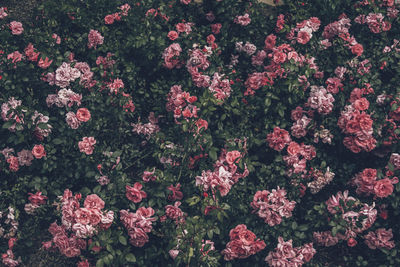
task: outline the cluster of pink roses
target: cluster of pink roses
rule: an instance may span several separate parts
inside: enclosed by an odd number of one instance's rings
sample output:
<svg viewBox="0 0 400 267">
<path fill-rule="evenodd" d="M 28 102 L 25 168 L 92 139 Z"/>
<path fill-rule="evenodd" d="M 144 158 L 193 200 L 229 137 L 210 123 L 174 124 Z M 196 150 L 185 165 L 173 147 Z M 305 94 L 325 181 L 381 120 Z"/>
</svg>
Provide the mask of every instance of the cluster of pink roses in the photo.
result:
<svg viewBox="0 0 400 267">
<path fill-rule="evenodd" d="M 7 9 L 7 7 L 0 7 L 0 19 L 3 19 L 9 15 L 6 13 Z"/>
<path fill-rule="evenodd" d="M 45 204 L 46 202 L 47 196 L 42 195 L 42 192 L 39 192 L 39 191 L 34 194 L 30 193 L 28 194 L 30 195 L 28 199 L 31 202 L 26 204 L 25 205 L 24 210 L 29 214 L 34 214 L 35 210 L 40 206 Z"/>
<path fill-rule="evenodd" d="M 96 30 L 91 29 L 88 35 L 88 44 L 87 44 L 89 49 L 92 48 L 96 49 L 97 47 L 97 45 L 99 45 L 103 44 L 104 40 L 104 37 Z"/>
<path fill-rule="evenodd" d="M 220 191 L 221 196 L 226 196 L 229 192 L 233 184 L 237 183 L 239 179 L 248 176 L 249 172 L 245 163 L 245 169 L 243 173 L 238 173 L 236 162 L 243 156 L 237 151 L 226 152 L 224 148 L 220 155 L 219 159 L 214 165 L 214 171 L 209 170 L 205 171 L 203 169 L 201 176 L 196 176 L 196 186 L 202 186 L 203 191 L 206 192 L 211 189 L 213 194 L 215 194 L 215 189 Z"/>
<path fill-rule="evenodd" d="M 225 261 L 229 261 L 237 258 L 239 259 L 243 259 L 255 254 L 264 249 L 266 246 L 265 242 L 259 239 L 256 239 L 256 235 L 251 231 L 247 229 L 246 225 L 240 224 L 235 227 L 235 228 L 230 230 L 229 237 L 230 235 L 230 240 L 227 244 L 225 249 L 221 252 L 224 256 Z"/>
<path fill-rule="evenodd" d="M 25 48 L 24 53 L 28 60 L 35 62 L 37 61 L 40 54 L 40 52 L 36 52 L 36 50 L 33 45 L 34 44 L 29 43 L 27 47 Z M 43 60 L 42 56 L 39 60 L 38 65 L 38 66 L 44 69 L 48 68 L 51 64 L 53 60 L 50 60 L 50 62 L 48 57 L 47 57 Z"/>
<path fill-rule="evenodd" d="M 351 105 L 347 105 L 341 113 L 341 115 L 338 120 L 338 125 L 347 136 L 343 139 L 343 144 L 354 153 L 358 153 L 363 150 L 368 152 L 372 151 L 375 147 L 377 142 L 373 135 L 373 121 L 370 116 L 370 115 L 365 112 L 369 107 L 369 103 L 367 99 L 363 97 L 361 97 L 365 90 L 356 88 L 355 87 L 350 98 Z"/>
<path fill-rule="evenodd" d="M 316 194 L 317 193 L 328 184 L 332 181 L 335 175 L 332 171 L 331 173 L 329 166 L 327 169 L 325 173 L 324 174 L 321 170 L 315 169 L 311 170 L 309 174 L 308 173 L 308 178 L 314 179 L 311 182 L 307 183 L 307 187 L 309 187 L 312 194 Z"/>
<path fill-rule="evenodd" d="M 387 230 L 383 228 L 380 228 L 375 231 L 370 231 L 369 233 L 364 236 L 364 241 L 367 246 L 371 249 L 383 248 L 386 249 L 392 249 L 396 246 L 393 240 L 391 240 L 393 237 L 392 229 Z"/>
<path fill-rule="evenodd" d="M 291 111 L 291 118 L 294 122 L 291 128 L 291 135 L 297 138 L 300 138 L 306 136 L 307 132 L 307 128 L 312 120 L 305 114 L 313 115 L 313 111 L 311 110 L 306 113 L 303 109 L 303 108 L 299 106 L 295 109 Z"/>
<path fill-rule="evenodd" d="M 273 226 L 280 224 L 282 221 L 282 217 L 288 218 L 292 216 L 292 212 L 295 207 L 296 203 L 295 201 L 289 201 L 286 197 L 286 190 L 278 188 L 271 191 L 271 192 L 267 190 L 257 191 L 253 198 L 253 200 L 250 205 L 253 207 L 253 212 L 255 213 L 267 223 L 268 225 Z"/>
<path fill-rule="evenodd" d="M 128 12 L 131 8 L 129 4 L 125 4 L 117 8 L 121 10 L 121 12 L 117 12 L 112 14 L 106 15 L 104 19 L 105 23 L 109 25 L 114 23 L 114 21 L 119 21 L 121 20 L 121 16 L 127 16 L 128 14 Z"/>
<path fill-rule="evenodd" d="M 311 86 L 310 95 L 308 99 L 307 104 L 310 108 L 315 109 L 321 114 L 326 115 L 332 112 L 333 104 L 335 100 L 332 94 L 328 93 L 327 89 L 322 86 Z"/>
<path fill-rule="evenodd" d="M 224 101 L 225 99 L 229 97 L 231 93 L 231 89 L 230 80 L 228 79 L 223 79 L 221 78 L 225 75 L 221 75 L 217 72 L 215 72 L 213 76 L 209 90 L 213 94 L 216 99 Z"/>
<path fill-rule="evenodd" d="M 192 96 L 187 92 L 183 92 L 180 85 L 175 85 L 171 87 L 167 97 L 166 111 L 173 111 L 175 120 L 182 116 L 186 119 L 191 118 L 196 118 L 197 116 L 198 109 L 193 103 L 197 101 L 197 96 Z"/>
<path fill-rule="evenodd" d="M 384 179 L 377 180 L 377 170 L 368 168 L 357 174 L 352 178 L 351 183 L 357 187 L 356 192 L 358 194 L 363 194 L 368 195 L 372 194 L 378 197 L 382 198 L 387 197 L 393 193 L 394 188 L 393 184 L 399 183 L 397 177 L 390 179 L 388 177 L 382 178 Z"/>
<path fill-rule="evenodd" d="M 174 43 L 172 44 L 163 51 L 162 57 L 164 61 L 164 66 L 169 69 L 173 69 L 175 67 L 180 68 L 182 64 L 181 63 L 179 59 L 180 53 L 182 52 L 182 48 L 180 47 L 179 43 Z"/>
<path fill-rule="evenodd" d="M 23 112 L 25 111 L 26 113 L 26 110 L 16 111 L 18 110 L 17 108 L 21 106 L 22 102 L 21 100 L 17 100 L 13 97 L 10 97 L 7 102 L 3 103 L 1 107 L 1 116 L 4 122 L 5 120 L 6 122 L 12 120 L 16 122 L 8 128 L 10 131 L 14 132 L 17 128 L 17 124 L 19 125 L 24 123 L 24 119 L 23 121 L 24 116 Z"/>
<path fill-rule="evenodd" d="M 265 260 L 271 267 L 282 267 L 284 266 L 299 267 L 306 263 L 310 261 L 316 253 L 316 251 L 313 247 L 313 243 L 309 243 L 302 246 L 293 248 L 292 240 L 286 241 L 281 237 L 278 237 L 278 244 L 274 251 L 269 252 L 269 253 Z"/>
<path fill-rule="evenodd" d="M 21 262 L 21 258 L 15 259 L 15 256 L 12 250 L 17 240 L 16 238 L 10 238 L 8 241 L 8 249 L 5 253 L 1 255 L 2 261 L 3 264 L 8 267 L 13 267 L 18 266 Z"/>
<path fill-rule="evenodd" d="M 86 108 L 79 108 L 76 113 L 75 115 L 75 113 L 71 111 L 66 114 L 66 121 L 70 128 L 71 127 L 73 129 L 77 129 L 81 124 L 82 122 L 86 122 L 90 120 L 91 116 L 91 115 L 88 109 Z"/>
<path fill-rule="evenodd" d="M 246 90 L 244 93 L 245 97 L 247 95 L 253 95 L 255 94 L 255 90 L 257 90 L 263 86 L 270 85 L 274 82 L 268 77 L 268 73 L 266 72 L 255 72 L 250 74 L 249 74 L 247 79 L 245 82 Z M 261 64 L 264 64 L 262 63 L 264 59 L 264 58 L 262 58 L 262 60 Z"/>
<path fill-rule="evenodd" d="M 210 65 L 210 63 L 207 58 L 210 54 L 206 52 L 202 52 L 199 48 L 195 48 L 197 49 L 189 50 L 189 58 L 186 64 L 186 66 L 189 71 L 189 73 L 192 68 L 196 68 L 196 72 L 199 69 L 206 70 Z"/>
<path fill-rule="evenodd" d="M 147 233 L 150 233 L 152 229 L 152 222 L 158 220 L 153 216 L 155 212 L 151 207 L 146 208 L 141 206 L 135 213 L 128 212 L 127 210 L 120 210 L 120 218 L 123 224 L 128 231 L 128 234 L 130 238 L 129 242 L 134 246 L 139 247 L 143 247 L 149 240 Z"/>
<path fill-rule="evenodd" d="M 81 199 L 81 195 L 77 193 L 74 197 L 70 190 L 66 189 L 63 194 L 61 202 L 62 216 L 62 225 L 60 226 L 55 222 L 49 227 L 49 231 L 53 236 L 52 240 L 44 243 L 43 246 L 47 249 L 54 248 L 58 248 L 61 253 L 68 257 L 75 257 L 80 255 L 82 249 L 86 249 L 86 243 L 85 238 L 91 237 L 97 233 L 101 229 L 108 229 L 111 225 L 114 219 L 114 211 L 103 211 L 105 204 L 103 200 L 95 194 L 89 195 L 85 199 L 83 207 L 80 207 L 79 199 Z M 70 237 L 68 237 L 68 231 L 71 231 Z"/>
<path fill-rule="evenodd" d="M 245 15 L 240 15 L 235 17 L 234 22 L 235 23 L 240 25 L 245 26 L 249 25 L 251 21 L 251 19 L 248 13 L 243 14 Z"/>
<path fill-rule="evenodd" d="M 95 141 L 94 137 L 83 137 L 82 141 L 80 141 L 79 140 L 78 145 L 80 152 L 87 154 L 85 155 L 90 155 L 92 154 L 94 149 L 94 145 L 96 144 L 96 139 Z"/>
<path fill-rule="evenodd" d="M 60 66 L 56 69 L 55 73 L 47 73 L 43 79 L 51 85 L 56 85 L 64 89 L 69 86 L 71 82 L 75 81 L 76 79 L 81 78 L 79 83 L 87 87 L 92 87 L 96 82 L 92 80 L 93 74 L 89 65 L 85 62 L 78 62 L 72 58 L 75 56 L 71 52 L 70 57 L 70 63 L 65 62 Z"/>
<path fill-rule="evenodd" d="M 342 14 L 339 18 L 339 20 L 329 24 L 324 28 L 323 37 L 326 39 L 321 41 L 321 43 L 330 44 L 329 41 L 330 40 L 337 36 L 338 36 L 345 41 L 345 42 L 344 46 L 348 47 L 351 51 L 351 52 L 357 56 L 360 56 L 363 52 L 363 46 L 356 41 L 355 37 L 350 35 L 349 33 L 349 29 L 351 25 L 351 20 L 344 14 Z"/>
<path fill-rule="evenodd" d="M 345 240 L 346 238 L 345 236 L 339 233 L 336 234 L 336 236 L 333 236 L 331 231 L 326 231 L 322 232 L 313 232 L 313 239 L 316 244 L 320 246 L 323 246 L 328 247 L 336 245 L 339 241 L 340 240 Z"/>
<path fill-rule="evenodd" d="M 362 24 L 367 24 L 369 28 L 373 33 L 377 34 L 382 32 L 383 31 L 389 31 L 391 28 L 391 24 L 388 20 L 384 20 L 384 15 L 381 13 L 369 13 L 367 16 L 362 14 L 356 17 L 354 21 L 357 23 Z"/>
<path fill-rule="evenodd" d="M 285 130 L 278 127 L 275 127 L 272 133 L 268 134 L 266 139 L 270 147 L 271 148 L 277 151 L 282 151 L 291 141 L 290 133 Z"/>
<path fill-rule="evenodd" d="M 144 135 L 148 139 L 154 134 L 158 132 L 159 132 L 160 128 L 158 125 L 158 118 L 160 117 L 155 117 L 155 116 L 154 112 L 150 112 L 148 117 L 148 121 L 150 122 L 144 124 L 140 122 L 140 117 L 138 123 L 131 123 L 132 128 L 133 127 L 132 131 L 138 134 Z"/>
<path fill-rule="evenodd" d="M 363 203 L 348 195 L 348 191 L 347 190 L 343 192 L 339 192 L 335 195 L 332 195 L 326 202 L 328 212 L 332 214 L 339 214 L 341 218 L 347 223 L 347 227 L 345 235 L 342 239 L 347 239 L 354 238 L 360 233 L 366 230 L 371 227 L 374 223 L 376 219 L 377 215 L 377 211 L 374 203 L 371 207 L 367 204 Z"/>
<path fill-rule="evenodd" d="M 60 89 L 57 94 L 49 94 L 46 99 L 47 106 L 50 107 L 55 104 L 57 107 L 72 107 L 75 103 L 78 107 L 81 104 L 82 96 L 81 94 L 78 94 L 74 92 L 70 89 Z"/>
<path fill-rule="evenodd" d="M 307 161 L 312 160 L 316 155 L 315 147 L 311 145 L 304 145 L 303 143 L 299 144 L 293 141 L 291 142 L 290 142 L 287 148 L 288 155 L 283 156 L 283 159 L 289 168 L 287 171 L 287 175 L 290 176 L 294 173 L 296 174 L 305 173 L 306 171 L 306 165 Z"/>
<path fill-rule="evenodd" d="M 291 30 L 291 31 L 287 36 L 289 40 L 296 39 L 297 42 L 301 44 L 305 44 L 309 42 L 312 37 L 312 33 L 318 31 L 319 28 L 321 23 L 319 19 L 316 17 L 311 17 L 311 18 L 307 20 L 303 20 L 302 22 L 298 23 L 297 24 L 295 28 Z M 297 33 L 297 36 L 295 36 L 295 33 Z"/>
<path fill-rule="evenodd" d="M 14 150 L 13 148 L 6 148 L 1 151 L 0 152 L 4 156 L 6 160 L 9 165 L 9 169 L 14 172 L 18 171 L 20 166 L 30 166 L 34 157 L 37 159 L 41 159 L 41 158 L 46 156 L 46 152 L 42 144 L 38 145 L 35 145 L 31 151 L 30 150 L 26 150 L 24 149 L 17 153 L 17 156 L 13 156 Z"/>
<path fill-rule="evenodd" d="M 0 211 L 0 219 L 4 219 L 4 221 L 0 223 L 0 236 L 1 238 L 10 239 L 14 238 L 17 234 L 18 229 L 19 225 L 19 222 L 17 221 L 15 209 L 9 205 L 8 209 L 8 213 L 6 215 L 6 212 Z M 10 227 L 7 230 L 6 227 Z"/>
</svg>

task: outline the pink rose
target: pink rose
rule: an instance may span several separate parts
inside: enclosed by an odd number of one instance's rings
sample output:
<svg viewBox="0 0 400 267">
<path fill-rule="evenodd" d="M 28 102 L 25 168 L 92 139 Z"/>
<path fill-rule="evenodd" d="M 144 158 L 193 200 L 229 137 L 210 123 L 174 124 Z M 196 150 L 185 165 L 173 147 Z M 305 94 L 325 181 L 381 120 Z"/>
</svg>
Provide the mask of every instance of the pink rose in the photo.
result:
<svg viewBox="0 0 400 267">
<path fill-rule="evenodd" d="M 46 202 L 47 197 L 43 195 L 42 196 L 42 192 L 36 192 L 35 194 L 29 193 L 28 194 L 30 195 L 29 198 L 28 198 L 31 203 L 38 206 L 45 204 Z"/>
<path fill-rule="evenodd" d="M 134 246 L 138 247 L 142 247 L 149 241 L 149 237 L 143 229 L 135 227 L 136 228 L 130 229 L 129 228 L 128 233 L 130 237 L 130 238 L 129 242 Z"/>
<path fill-rule="evenodd" d="M 104 208 L 105 204 L 103 200 L 98 196 L 96 194 L 92 194 L 87 196 L 84 202 L 84 207 L 90 209 L 95 209 L 100 210 Z"/>
<path fill-rule="evenodd" d="M 13 35 L 18 35 L 22 34 L 23 30 L 24 30 L 22 26 L 22 23 L 21 22 L 13 21 L 11 22 L 10 23 L 10 28 L 12 32 Z"/>
<path fill-rule="evenodd" d="M 114 23 L 114 16 L 112 15 L 107 15 L 106 17 L 105 15 L 104 21 L 105 19 L 105 24 L 109 24 L 109 25 Z"/>
<path fill-rule="evenodd" d="M 360 98 L 356 100 L 355 101 L 353 104 L 356 109 L 360 111 L 363 111 L 368 109 L 369 107 L 369 102 L 366 98 L 362 97 L 364 98 Z"/>
<path fill-rule="evenodd" d="M 172 219 L 177 220 L 182 217 L 183 217 L 183 213 L 181 209 L 178 207 L 182 204 L 181 203 L 180 201 L 176 201 L 174 204 L 174 206 L 170 205 L 168 205 L 165 207 L 166 211 L 166 216 Z"/>
<path fill-rule="evenodd" d="M 46 152 L 43 146 L 43 145 L 39 144 L 41 145 L 35 145 L 32 150 L 32 152 L 33 156 L 37 159 L 39 159 L 46 156 Z"/>
<path fill-rule="evenodd" d="M 374 188 L 374 192 L 377 197 L 379 197 L 383 198 L 388 196 L 392 194 L 394 188 L 392 183 L 390 179 L 386 178 L 380 180 L 378 180 L 375 185 Z"/>
<path fill-rule="evenodd" d="M 177 39 L 179 36 L 179 34 L 175 31 L 170 31 L 167 36 L 171 41 L 172 39 L 172 41 Z"/>
<path fill-rule="evenodd" d="M 363 52 L 363 46 L 360 44 L 355 44 L 357 45 L 353 45 L 351 48 L 351 52 L 356 55 L 359 56 L 361 56 Z"/>
<path fill-rule="evenodd" d="M 76 210 L 74 215 L 76 222 L 82 224 L 82 225 L 86 225 L 90 223 L 90 219 L 91 213 L 90 209 L 84 208 L 80 208 Z"/>
<path fill-rule="evenodd" d="M 86 261 L 81 261 L 77 263 L 77 267 L 89 267 L 90 265 L 87 259 L 84 260 Z"/>
<path fill-rule="evenodd" d="M 236 162 L 237 159 L 241 157 L 241 153 L 239 151 L 235 150 L 236 151 L 231 151 L 226 154 L 226 160 L 229 165 L 231 165 Z"/>
<path fill-rule="evenodd" d="M 219 34 L 220 32 L 221 27 L 222 29 L 222 24 L 218 23 L 217 24 L 213 24 L 211 25 L 211 29 L 214 35 L 215 34 Z"/>
<path fill-rule="evenodd" d="M 136 182 L 132 187 L 128 185 L 126 185 L 126 197 L 130 200 L 135 203 L 138 203 L 142 201 L 142 199 L 147 197 L 147 196 L 146 192 L 142 191 L 141 192 L 142 186 L 140 183 Z"/>
<path fill-rule="evenodd" d="M 94 137 L 83 137 L 82 141 L 79 142 L 78 145 L 80 152 L 84 153 L 88 155 L 90 155 L 92 154 L 94 149 L 94 145 L 96 144 L 96 139 L 95 141 Z"/>
<path fill-rule="evenodd" d="M 311 38 L 311 33 L 307 32 L 309 31 L 301 30 L 303 31 L 299 31 L 297 37 L 297 42 L 303 44 L 305 44 L 309 42 Z"/>
<path fill-rule="evenodd" d="M 78 120 L 82 122 L 86 122 L 90 120 L 91 116 L 91 115 L 88 109 L 86 108 L 79 108 L 77 111 L 76 116 Z"/>
<path fill-rule="evenodd" d="M 169 255 L 170 255 L 172 259 L 174 259 L 178 256 L 179 252 L 179 250 L 169 250 Z"/>
<path fill-rule="evenodd" d="M 267 36 L 264 42 L 265 44 L 265 49 L 268 50 L 272 50 L 273 46 L 274 48 L 276 43 L 276 39 L 277 37 L 273 34 L 271 34 Z"/>
<path fill-rule="evenodd" d="M 281 52 L 277 51 L 279 52 L 275 52 L 273 56 L 273 61 L 278 64 L 283 63 L 284 63 L 287 57 L 285 53 Z"/>
<path fill-rule="evenodd" d="M 301 149 L 299 144 L 298 143 L 291 141 L 287 148 L 287 150 L 288 154 L 293 156 L 298 154 L 299 153 Z"/>
<path fill-rule="evenodd" d="M 347 245 L 350 247 L 354 247 L 357 243 L 357 241 L 353 238 L 349 238 L 347 241 Z"/>
</svg>

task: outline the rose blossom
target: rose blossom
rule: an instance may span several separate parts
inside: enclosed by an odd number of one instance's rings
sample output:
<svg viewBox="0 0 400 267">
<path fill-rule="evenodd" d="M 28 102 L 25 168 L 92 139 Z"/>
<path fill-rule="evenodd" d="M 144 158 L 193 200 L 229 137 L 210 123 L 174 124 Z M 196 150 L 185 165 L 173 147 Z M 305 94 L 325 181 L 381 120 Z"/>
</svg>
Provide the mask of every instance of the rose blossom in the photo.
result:
<svg viewBox="0 0 400 267">
<path fill-rule="evenodd" d="M 133 187 L 126 185 L 126 197 L 130 200 L 135 203 L 138 203 L 142 201 L 142 199 L 147 197 L 147 196 L 146 192 L 142 191 L 141 192 L 142 186 L 139 182 L 136 182 L 133 186 Z"/>
<path fill-rule="evenodd" d="M 172 39 L 172 41 L 177 39 L 179 36 L 179 34 L 175 31 L 170 31 L 167 36 L 171 41 Z"/>
<path fill-rule="evenodd" d="M 375 195 L 381 198 L 387 197 L 388 196 L 392 194 L 394 188 L 392 182 L 389 178 L 383 178 L 385 179 L 378 180 L 375 185 L 374 187 L 374 191 Z"/>
<path fill-rule="evenodd" d="M 114 23 L 114 16 L 112 15 L 106 15 L 104 19 L 105 23 L 105 24 L 109 24 L 109 25 Z"/>
<path fill-rule="evenodd" d="M 82 122 L 86 122 L 90 120 L 91 116 L 91 115 L 88 109 L 86 108 L 79 108 L 76 113 L 76 116 L 78 120 Z"/>
<path fill-rule="evenodd" d="M 100 210 L 104 208 L 105 204 L 103 200 L 98 196 L 96 194 L 92 194 L 87 196 L 84 202 L 84 207 L 90 209 L 95 209 Z"/>
<path fill-rule="evenodd" d="M 90 155 L 92 154 L 94 149 L 94 145 L 96 144 L 96 139 L 95 141 L 94 137 L 83 137 L 82 141 L 79 142 L 78 145 L 80 152 L 87 154 L 85 155 Z"/>
<path fill-rule="evenodd" d="M 357 56 L 361 56 L 363 52 L 363 46 L 360 44 L 356 44 L 355 46 L 354 44 L 351 48 L 351 52 Z"/>
<path fill-rule="evenodd" d="M 22 34 L 23 30 L 24 30 L 22 26 L 22 23 L 21 22 L 13 21 L 11 22 L 10 23 L 10 28 L 12 32 L 13 35 L 18 35 Z"/>
<path fill-rule="evenodd" d="M 39 144 L 41 145 L 35 145 L 32 150 L 32 152 L 33 156 L 37 159 L 39 159 L 45 156 L 46 156 L 46 152 L 43 146 L 43 145 Z"/>
<path fill-rule="evenodd" d="M 77 129 L 81 124 L 81 123 L 78 119 L 74 112 L 71 112 L 71 111 L 66 114 L 66 121 L 69 127 L 71 127 L 73 129 Z"/>
<path fill-rule="evenodd" d="M 241 155 L 239 151 L 235 150 L 236 151 L 231 151 L 226 154 L 226 160 L 229 165 L 231 165 L 236 162 L 237 162 L 237 159 L 240 158 Z"/>
<path fill-rule="evenodd" d="M 104 37 L 96 30 L 91 29 L 88 35 L 88 48 L 92 48 L 96 49 L 97 45 L 99 45 L 103 44 L 104 40 Z"/>
<path fill-rule="evenodd" d="M 170 255 L 172 259 L 174 259 L 178 256 L 179 252 L 179 250 L 169 250 L 169 255 Z"/>
</svg>

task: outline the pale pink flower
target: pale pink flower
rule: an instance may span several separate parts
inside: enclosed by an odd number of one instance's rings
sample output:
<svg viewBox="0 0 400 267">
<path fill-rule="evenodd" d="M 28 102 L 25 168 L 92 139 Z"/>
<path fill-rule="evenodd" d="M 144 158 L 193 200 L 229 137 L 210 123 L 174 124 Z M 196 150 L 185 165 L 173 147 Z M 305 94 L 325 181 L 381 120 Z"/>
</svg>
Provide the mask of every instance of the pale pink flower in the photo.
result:
<svg viewBox="0 0 400 267">
<path fill-rule="evenodd" d="M 18 35 L 22 34 L 22 33 L 24 30 L 22 26 L 22 22 L 12 21 L 9 26 L 11 30 L 13 35 Z"/>
<path fill-rule="evenodd" d="M 90 155 L 92 154 L 94 149 L 94 145 L 96 144 L 96 139 L 95 141 L 94 137 L 83 137 L 82 141 L 79 142 L 78 145 L 80 152 L 87 154 L 85 155 Z"/>
<path fill-rule="evenodd" d="M 104 40 L 104 37 L 96 30 L 91 29 L 88 35 L 88 48 L 92 48 L 96 49 L 97 47 L 97 45 L 99 45 L 103 44 Z"/>
</svg>

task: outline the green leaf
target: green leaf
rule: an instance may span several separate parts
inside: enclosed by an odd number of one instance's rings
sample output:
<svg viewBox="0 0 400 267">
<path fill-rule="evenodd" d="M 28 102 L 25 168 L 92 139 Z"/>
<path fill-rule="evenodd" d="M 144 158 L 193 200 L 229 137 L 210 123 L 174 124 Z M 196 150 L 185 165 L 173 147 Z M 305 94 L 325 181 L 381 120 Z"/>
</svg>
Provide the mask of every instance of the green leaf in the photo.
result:
<svg viewBox="0 0 400 267">
<path fill-rule="evenodd" d="M 128 262 L 136 262 L 136 257 L 131 253 L 130 253 L 126 255 L 125 258 Z"/>
<path fill-rule="evenodd" d="M 126 246 L 127 245 L 127 241 L 126 237 L 121 235 L 120 237 L 119 235 L 119 241 L 122 245 Z"/>
<path fill-rule="evenodd" d="M 215 161 L 216 159 L 217 161 L 217 154 L 214 148 L 213 148 L 211 149 L 210 150 L 209 155 L 211 159 Z"/>
<path fill-rule="evenodd" d="M 8 121 L 4 123 L 2 127 L 3 129 L 7 129 L 11 127 L 14 123 L 13 121 Z"/>
<path fill-rule="evenodd" d="M 62 144 L 63 142 L 61 139 L 57 138 L 56 137 L 53 141 L 54 144 L 59 145 L 57 144 Z"/>
<path fill-rule="evenodd" d="M 97 267 L 103 267 L 104 266 L 104 262 L 103 259 L 99 259 L 98 261 L 97 259 L 96 266 Z"/>
<path fill-rule="evenodd" d="M 40 123 L 36 126 L 40 129 L 49 129 L 48 124 L 44 123 Z"/>
</svg>

